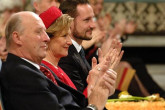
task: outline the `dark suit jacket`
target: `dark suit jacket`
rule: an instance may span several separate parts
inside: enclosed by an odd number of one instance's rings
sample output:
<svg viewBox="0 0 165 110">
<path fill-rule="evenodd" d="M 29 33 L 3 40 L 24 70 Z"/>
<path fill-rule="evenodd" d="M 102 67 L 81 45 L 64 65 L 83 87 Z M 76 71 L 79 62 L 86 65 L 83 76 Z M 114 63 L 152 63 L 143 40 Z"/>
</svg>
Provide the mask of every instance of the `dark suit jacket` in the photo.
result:
<svg viewBox="0 0 165 110">
<path fill-rule="evenodd" d="M 42 63 L 41 65 L 47 68 L 53 75 L 59 86 L 67 90 L 71 93 L 74 100 L 80 107 L 84 107 L 87 106 L 88 102 L 84 95 L 83 96 L 82 92 L 80 92 L 67 85 L 60 80 L 57 76 L 56 73 L 55 73 L 48 67 L 44 64 Z"/>
<path fill-rule="evenodd" d="M 87 78 L 88 73 L 90 69 L 90 68 L 87 67 L 79 54 L 74 46 L 75 45 L 71 45 L 69 48 L 68 55 L 65 57 L 61 58 L 61 60 L 60 60 L 58 65 L 61 67 L 70 78 L 73 82 L 78 90 L 82 92 L 83 92 L 83 91 L 87 86 L 86 78 Z"/>
<path fill-rule="evenodd" d="M 34 66 L 21 58 L 9 53 L 7 59 L 7 60 L 3 65 L 2 70 L 0 74 L 0 78 L 2 89 L 2 98 L 4 103 L 5 109 L 6 110 L 78 110 L 82 108 L 73 100 L 73 99 L 72 95 L 66 90 L 56 85 L 50 80 L 39 70 Z M 85 110 L 89 110 L 91 109 L 85 108 Z"/>
</svg>

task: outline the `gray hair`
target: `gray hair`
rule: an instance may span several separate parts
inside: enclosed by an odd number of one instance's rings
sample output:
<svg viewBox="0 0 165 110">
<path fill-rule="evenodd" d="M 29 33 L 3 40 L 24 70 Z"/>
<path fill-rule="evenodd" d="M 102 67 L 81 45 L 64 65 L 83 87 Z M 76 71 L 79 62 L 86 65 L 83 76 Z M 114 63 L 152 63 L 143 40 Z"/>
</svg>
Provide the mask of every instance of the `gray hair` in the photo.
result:
<svg viewBox="0 0 165 110">
<path fill-rule="evenodd" d="M 7 49 L 9 47 L 12 41 L 12 35 L 14 31 L 20 32 L 18 33 L 21 34 L 22 33 L 24 29 L 22 25 L 20 24 L 22 24 L 22 20 L 20 15 L 16 13 L 17 14 L 13 14 L 9 20 L 7 24 L 5 29 L 6 43 Z"/>
<path fill-rule="evenodd" d="M 31 4 L 33 12 L 35 12 L 36 9 L 35 9 L 33 4 L 36 2 L 37 3 L 39 3 L 43 0 L 31 0 Z"/>
<path fill-rule="evenodd" d="M 0 8 L 0 12 L 2 12 L 7 9 L 14 9 L 12 8 L 18 7 L 22 8 L 23 6 L 23 4 L 21 0 L 0 0 L 0 4 L 1 4 Z"/>
</svg>

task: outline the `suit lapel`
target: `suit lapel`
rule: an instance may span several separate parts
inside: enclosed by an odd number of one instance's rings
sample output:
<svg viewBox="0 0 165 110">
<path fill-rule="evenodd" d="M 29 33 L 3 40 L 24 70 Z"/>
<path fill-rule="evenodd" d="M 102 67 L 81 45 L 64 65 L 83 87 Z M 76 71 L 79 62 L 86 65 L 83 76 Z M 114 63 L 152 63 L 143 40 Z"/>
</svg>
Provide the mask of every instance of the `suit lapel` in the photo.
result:
<svg viewBox="0 0 165 110">
<path fill-rule="evenodd" d="M 74 101 L 76 101 L 78 104 L 79 105 L 82 107 L 86 107 L 84 106 L 87 105 L 87 101 L 84 95 L 80 92 L 65 84 L 61 81 L 60 80 L 54 72 L 48 67 L 44 64 L 42 63 L 41 65 L 48 69 L 52 74 L 53 72 L 53 75 L 55 78 L 59 86 L 62 87 L 67 90 L 70 91 L 71 95 L 72 94 Z"/>
<path fill-rule="evenodd" d="M 69 54 L 73 55 L 73 59 L 77 64 L 78 66 L 79 64 L 79 68 L 80 66 L 83 72 L 83 74 L 84 72 L 87 77 L 89 71 L 90 71 L 91 68 L 87 66 L 86 65 L 80 55 L 77 51 L 75 47 L 73 46 L 75 45 L 71 45 L 69 49 L 69 51 L 70 49 Z"/>
</svg>

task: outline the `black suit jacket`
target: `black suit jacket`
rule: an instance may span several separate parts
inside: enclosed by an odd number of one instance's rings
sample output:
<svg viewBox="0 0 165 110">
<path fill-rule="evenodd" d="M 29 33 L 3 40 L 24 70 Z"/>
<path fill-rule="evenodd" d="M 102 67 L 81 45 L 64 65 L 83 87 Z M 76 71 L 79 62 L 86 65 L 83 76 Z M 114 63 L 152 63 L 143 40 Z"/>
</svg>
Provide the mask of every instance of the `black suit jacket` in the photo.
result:
<svg viewBox="0 0 165 110">
<path fill-rule="evenodd" d="M 66 90 L 56 85 L 50 80 L 39 70 L 34 66 L 21 58 L 9 53 L 7 59 L 7 60 L 3 65 L 2 70 L 0 74 L 0 79 L 2 90 L 2 98 L 4 103 L 5 109 L 6 110 L 78 110 L 82 108 L 73 100 L 73 99 L 72 95 Z M 89 108 L 85 108 L 85 110 L 90 110 Z"/>
<path fill-rule="evenodd" d="M 68 55 L 65 57 L 61 58 L 61 60 L 60 60 L 58 65 L 63 69 L 73 82 L 78 90 L 82 92 L 83 92 L 83 91 L 87 86 L 86 78 L 87 78 L 88 73 L 91 68 L 88 68 L 85 64 L 81 57 L 74 46 L 75 45 L 71 45 L 69 48 Z"/>
<path fill-rule="evenodd" d="M 88 102 L 88 101 L 82 93 L 83 92 L 80 92 L 67 85 L 60 80 L 56 74 L 57 73 L 55 73 L 48 67 L 44 64 L 42 63 L 41 65 L 48 69 L 53 75 L 55 79 L 56 80 L 58 85 L 63 88 L 69 91 L 71 94 L 74 100 L 80 107 L 84 107 L 87 106 Z"/>
</svg>

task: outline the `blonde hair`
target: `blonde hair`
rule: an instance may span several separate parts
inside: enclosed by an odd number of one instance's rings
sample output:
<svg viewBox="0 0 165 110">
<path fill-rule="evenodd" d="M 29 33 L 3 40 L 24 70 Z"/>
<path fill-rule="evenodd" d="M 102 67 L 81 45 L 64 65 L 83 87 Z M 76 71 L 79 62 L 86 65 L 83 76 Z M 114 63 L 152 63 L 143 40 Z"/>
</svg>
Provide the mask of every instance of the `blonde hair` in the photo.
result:
<svg viewBox="0 0 165 110">
<path fill-rule="evenodd" d="M 46 31 L 48 33 L 49 37 L 56 36 L 54 37 L 60 36 L 58 37 L 62 36 L 64 36 L 62 35 L 68 33 L 68 31 L 73 20 L 74 19 L 67 14 L 64 14 L 58 18 Z"/>
</svg>

